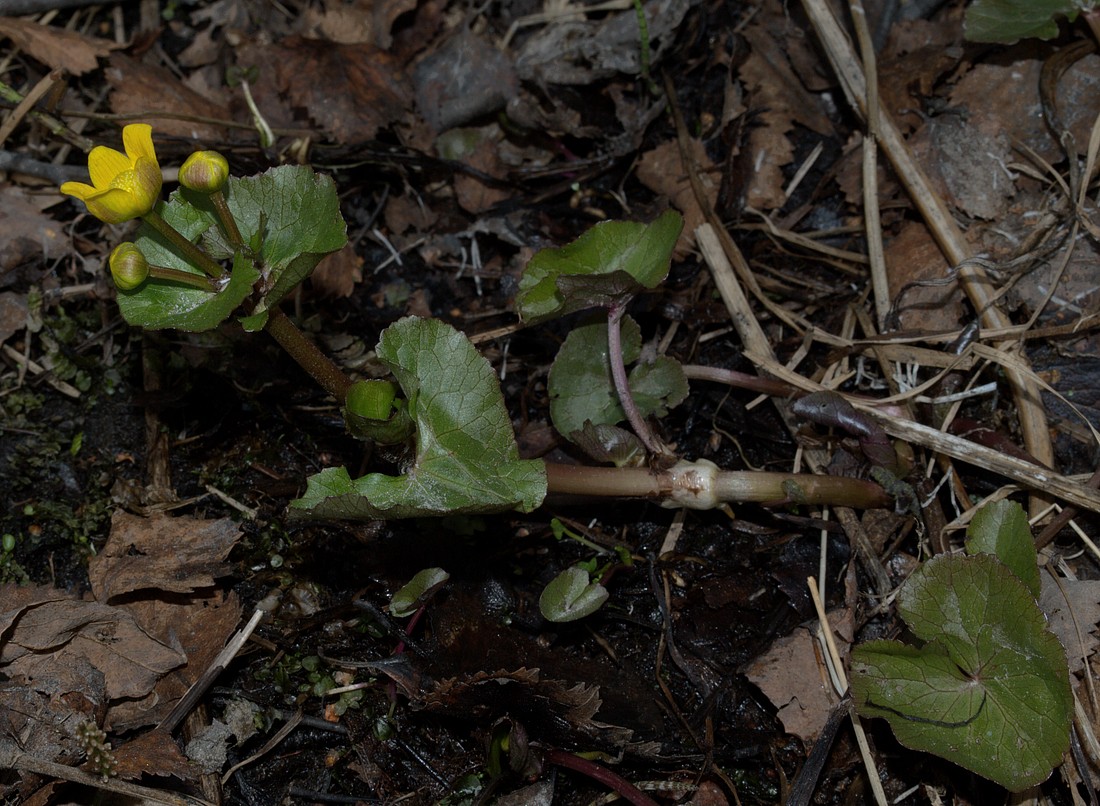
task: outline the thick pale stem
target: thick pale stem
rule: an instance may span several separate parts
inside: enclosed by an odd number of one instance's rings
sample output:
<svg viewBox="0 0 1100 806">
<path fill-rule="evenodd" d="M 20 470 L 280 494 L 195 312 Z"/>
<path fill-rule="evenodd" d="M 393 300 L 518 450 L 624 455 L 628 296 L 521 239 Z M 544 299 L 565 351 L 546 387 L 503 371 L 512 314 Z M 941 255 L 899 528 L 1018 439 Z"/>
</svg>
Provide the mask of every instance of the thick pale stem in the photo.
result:
<svg viewBox="0 0 1100 806">
<path fill-rule="evenodd" d="M 224 268 L 167 222 L 153 210 L 142 216 L 142 220 L 151 226 L 177 250 L 177 254 L 215 279 L 222 279 L 226 273 Z"/>
<path fill-rule="evenodd" d="M 340 368 L 319 350 L 280 309 L 270 309 L 265 329 L 279 344 L 319 385 L 336 398 L 342 406 L 353 382 Z"/>
<path fill-rule="evenodd" d="M 670 507 L 683 506 L 700 509 L 712 508 L 722 503 L 761 503 L 818 505 L 827 504 L 864 509 L 890 506 L 890 498 L 880 486 L 864 480 L 818 475 L 747 471 L 722 471 L 707 463 L 683 463 L 665 471 L 654 471 L 644 468 L 585 467 L 546 462 L 548 492 L 574 495 L 645 498 Z"/>
<path fill-rule="evenodd" d="M 661 451 L 636 405 L 631 392 L 622 354 L 621 333 L 621 320 L 625 310 L 625 303 L 608 308 L 608 355 L 613 381 L 625 415 L 635 433 L 650 452 L 657 453 Z"/>
</svg>

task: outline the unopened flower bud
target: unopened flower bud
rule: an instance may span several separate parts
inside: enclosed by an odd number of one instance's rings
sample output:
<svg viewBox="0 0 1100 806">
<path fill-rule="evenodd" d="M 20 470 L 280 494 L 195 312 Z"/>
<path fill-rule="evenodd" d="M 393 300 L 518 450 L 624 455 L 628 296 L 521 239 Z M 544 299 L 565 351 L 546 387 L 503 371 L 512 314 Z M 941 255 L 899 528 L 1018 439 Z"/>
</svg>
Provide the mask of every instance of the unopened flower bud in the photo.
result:
<svg viewBox="0 0 1100 806">
<path fill-rule="evenodd" d="M 229 167 L 226 158 L 217 151 L 198 151 L 190 155 L 179 170 L 179 182 L 185 187 L 194 191 L 208 194 L 219 190 L 223 187 L 229 176 Z"/>
<path fill-rule="evenodd" d="M 345 406 L 349 412 L 363 418 L 374 420 L 388 420 L 393 412 L 393 402 L 396 396 L 397 386 L 393 382 L 382 380 L 361 380 L 354 383 L 347 391 L 345 401 Z"/>
<path fill-rule="evenodd" d="M 123 291 L 130 291 L 136 289 L 145 281 L 149 274 L 149 267 L 145 257 L 136 244 L 129 242 L 122 242 L 114 249 L 109 258 L 109 264 L 111 273 L 116 286 Z"/>
</svg>

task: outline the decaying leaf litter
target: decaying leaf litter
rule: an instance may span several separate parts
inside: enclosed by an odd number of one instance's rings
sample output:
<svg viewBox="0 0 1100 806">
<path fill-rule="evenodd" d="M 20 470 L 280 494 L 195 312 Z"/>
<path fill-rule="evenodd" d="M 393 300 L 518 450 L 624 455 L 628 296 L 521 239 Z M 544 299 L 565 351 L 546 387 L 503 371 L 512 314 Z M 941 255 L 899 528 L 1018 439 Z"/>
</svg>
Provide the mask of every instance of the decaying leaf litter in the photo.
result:
<svg viewBox="0 0 1100 806">
<path fill-rule="evenodd" d="M 873 58 L 834 33 L 824 7 L 647 2 L 648 56 L 632 5 L 475 8 L 437 3 L 256 5 L 227 0 L 198 7 L 97 8 L 0 19 L 7 50 L 0 320 L 4 553 L 0 627 L 6 798 L 11 802 L 60 803 L 135 784 L 160 801 L 587 803 L 607 790 L 567 761 L 586 751 L 658 802 L 717 803 L 811 797 L 816 802 L 873 797 L 852 728 L 841 728 L 817 781 L 796 776 L 837 704 L 805 579 L 816 577 L 838 649 L 899 631 L 892 594 L 931 555 L 957 548 L 977 501 L 1013 495 L 1037 515 L 1045 611 L 1070 660 L 1087 767 L 1096 617 L 1094 517 L 1100 497 L 1088 480 L 1095 463 L 1093 218 L 1090 194 L 1100 59 L 1083 48 L 1085 27 L 1067 25 L 1055 43 L 994 47 L 963 42 L 962 7 L 948 3 L 927 19 L 894 19 Z M 914 450 L 913 489 L 896 511 L 740 506 L 719 514 L 553 500 L 529 515 L 317 526 L 285 517 L 306 476 L 336 464 L 363 471 L 401 457 L 363 454 L 327 398 L 258 335 L 138 333 L 122 323 L 103 263 L 126 229 L 105 227 L 56 193 L 59 182 L 88 178 L 80 151 L 118 140 L 118 126 L 134 119 L 153 124 L 162 166 L 178 166 L 195 147 L 220 149 L 240 173 L 305 161 L 336 179 L 352 244 L 321 264 L 304 293 L 285 306 L 346 369 L 370 375 L 378 332 L 405 314 L 440 317 L 470 335 L 498 373 L 524 457 L 571 453 L 549 425 L 548 367 L 575 323 L 518 328 L 512 306 L 520 272 L 538 248 L 568 243 L 601 218 L 649 221 L 671 205 L 687 219 L 668 281 L 630 306 L 646 349 L 694 367 L 690 396 L 656 427 L 679 454 L 731 467 L 862 474 L 863 451 L 835 409 L 809 425 L 784 391 L 770 402 L 728 385 L 734 369 L 806 392 L 832 388 L 894 403 L 865 414 Z M 864 720 L 884 796 L 969 801 L 998 791 L 957 767 L 898 745 L 882 720 Z M 562 535 L 551 520 L 633 558 L 610 578 L 608 603 L 584 621 L 545 623 L 536 601 L 551 578 L 591 552 Z M 391 595 L 429 565 L 450 574 L 411 629 L 386 613 Z M 267 615 L 237 654 L 217 656 L 257 606 Z M 1081 773 L 1071 762 L 1041 788 L 1062 798 Z M 1074 531 L 1050 524 L 1050 501 L 1075 508 Z M 884 258 L 865 232 L 877 198 Z M 183 696 L 205 674 L 214 682 L 195 703 Z"/>
</svg>

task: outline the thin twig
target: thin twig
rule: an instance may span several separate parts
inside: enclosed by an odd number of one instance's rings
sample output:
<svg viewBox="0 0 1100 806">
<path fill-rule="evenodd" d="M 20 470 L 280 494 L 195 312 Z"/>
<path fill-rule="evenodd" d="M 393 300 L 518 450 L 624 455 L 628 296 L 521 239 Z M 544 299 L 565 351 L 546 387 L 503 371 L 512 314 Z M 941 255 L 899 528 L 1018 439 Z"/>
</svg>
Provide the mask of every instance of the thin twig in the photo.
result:
<svg viewBox="0 0 1100 806">
<path fill-rule="evenodd" d="M 814 578 L 810 576 L 807 581 L 813 602 L 818 615 L 820 629 L 828 651 L 826 657 L 832 673 L 839 683 L 840 695 L 846 695 L 848 688 L 848 681 L 836 646 L 831 627 Z M 887 801 L 875 763 L 870 750 L 860 717 L 852 707 L 849 712 L 857 742 L 868 776 L 870 785 L 878 806 L 886 806 Z"/>
</svg>

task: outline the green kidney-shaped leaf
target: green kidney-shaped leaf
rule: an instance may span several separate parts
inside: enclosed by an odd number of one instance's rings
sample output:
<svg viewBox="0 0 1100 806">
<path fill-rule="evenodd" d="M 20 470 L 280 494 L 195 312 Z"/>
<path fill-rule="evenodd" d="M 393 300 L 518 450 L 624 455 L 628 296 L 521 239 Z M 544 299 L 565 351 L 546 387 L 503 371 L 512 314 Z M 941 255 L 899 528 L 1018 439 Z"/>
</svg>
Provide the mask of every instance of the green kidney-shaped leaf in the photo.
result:
<svg viewBox="0 0 1100 806">
<path fill-rule="evenodd" d="M 611 373 L 606 322 L 597 322 L 572 329 L 559 351 L 548 376 L 548 388 L 551 398 L 551 416 L 556 430 L 571 439 L 574 432 L 582 430 L 587 422 L 597 425 L 613 425 L 625 419 Z M 643 416 L 663 416 L 687 397 L 688 387 L 681 367 L 676 361 L 665 356 L 657 356 L 653 361 L 639 364 L 630 371 L 628 380 L 635 402 Z M 641 352 L 641 337 L 639 325 L 628 315 L 621 320 L 621 349 L 624 363 L 629 364 L 637 360 Z"/>
<path fill-rule="evenodd" d="M 408 317 L 384 330 L 377 348 L 377 356 L 394 374 L 408 401 L 408 409 L 416 424 L 416 458 L 403 476 L 375 473 L 352 480 L 345 468 L 329 468 L 310 478 L 304 496 L 291 504 L 293 509 L 319 517 L 359 519 L 398 518 L 535 509 L 546 495 L 546 475 L 542 461 L 520 459 L 510 419 L 492 367 L 460 332 L 440 321 Z"/>
<path fill-rule="evenodd" d="M 891 641 L 873 641 L 854 648 L 852 658 L 852 697 L 861 715 L 887 718 L 899 741 L 910 748 L 934 753 L 1016 792 L 1045 780 L 1068 748 L 1072 703 L 1065 653 L 1057 639 L 1045 629 L 1045 620 L 1029 590 L 1006 566 L 989 554 L 967 557 L 941 555 L 926 562 L 904 585 L 897 600 L 900 615 L 925 645 L 919 648 Z"/>
<path fill-rule="evenodd" d="M 673 250 L 683 225 L 681 216 L 674 211 L 667 211 L 650 224 L 634 222 L 608 221 L 597 224 L 567 246 L 539 250 L 524 269 L 516 302 L 518 313 L 525 322 L 535 323 L 590 307 L 607 306 L 632 295 L 644 288 L 653 289 L 667 276 Z"/>
<path fill-rule="evenodd" d="M 1041 592 L 1041 584 L 1034 541 L 1030 526 L 1022 507 L 1018 503 L 1002 500 L 983 505 L 975 514 L 967 530 L 966 550 L 968 554 L 993 554 L 1019 577 L 1031 592 L 1034 598 L 1038 599 Z"/>
<path fill-rule="evenodd" d="M 347 242 L 345 223 L 340 211 L 338 194 L 332 179 L 305 166 L 284 165 L 271 169 L 257 176 L 230 179 L 225 190 L 226 199 L 245 243 L 260 243 L 258 257 L 265 271 L 263 297 L 252 314 L 257 314 L 270 309 L 307 277 L 323 257 L 342 248 Z M 209 203 L 203 196 L 190 196 L 196 204 Z"/>
<path fill-rule="evenodd" d="M 965 36 L 972 41 L 1011 44 L 1024 38 L 1050 39 L 1058 35 L 1057 16 L 1064 16 L 1073 21 L 1079 11 L 1095 4 L 1073 0 L 975 0 L 967 10 L 965 17 Z"/>
</svg>

